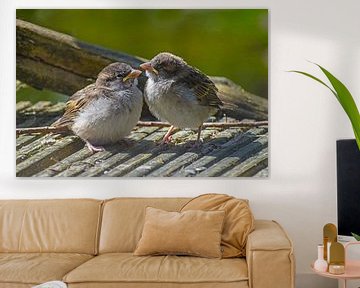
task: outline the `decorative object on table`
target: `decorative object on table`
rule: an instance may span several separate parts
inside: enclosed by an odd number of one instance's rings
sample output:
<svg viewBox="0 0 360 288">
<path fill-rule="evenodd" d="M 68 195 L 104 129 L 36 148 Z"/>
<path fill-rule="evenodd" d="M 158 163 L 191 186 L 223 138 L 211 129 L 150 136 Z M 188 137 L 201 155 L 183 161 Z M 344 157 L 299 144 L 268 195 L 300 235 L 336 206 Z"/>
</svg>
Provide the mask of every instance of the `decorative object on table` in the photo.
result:
<svg viewBox="0 0 360 288">
<path fill-rule="evenodd" d="M 330 255 L 329 268 L 329 273 L 334 274 L 343 274 L 345 271 L 345 251 L 344 247 L 341 243 L 337 242 L 332 242 L 334 243 L 331 243 L 330 251 Z"/>
<path fill-rule="evenodd" d="M 330 264 L 329 267 L 329 273 L 331 274 L 340 275 L 345 273 L 345 265 Z"/>
<path fill-rule="evenodd" d="M 323 226 L 323 242 L 324 256 L 324 260 L 326 260 L 329 264 L 329 254 L 331 243 L 336 242 L 337 240 L 337 229 L 336 225 L 332 224 L 333 223 L 329 223 Z"/>
<path fill-rule="evenodd" d="M 328 264 L 327 261 L 324 260 L 324 246 L 323 244 L 319 244 L 318 247 L 318 257 L 314 264 L 314 269 L 321 272 L 326 272 L 328 268 Z"/>
<path fill-rule="evenodd" d="M 49 281 L 51 282 L 47 282 L 36 286 L 31 287 L 34 288 L 67 288 L 67 287 L 66 283 L 65 283 L 61 281 Z"/>
<path fill-rule="evenodd" d="M 338 281 L 342 281 L 342 287 L 347 288 L 347 280 L 353 280 L 360 279 L 360 260 L 355 260 L 349 259 L 349 246 L 360 245 L 360 242 L 347 242 L 344 246 L 339 242 L 333 242 L 330 247 L 329 260 L 330 262 L 328 267 L 328 271 L 321 270 L 315 265 L 316 261 L 311 265 L 313 271 L 320 276 L 334 279 L 338 279 Z M 324 231 L 329 231 L 333 232 L 334 229 L 333 224 L 326 224 L 324 227 Z"/>
<path fill-rule="evenodd" d="M 347 115 L 351 123 L 359 150 L 360 150 L 360 115 L 353 97 L 349 91 L 344 84 L 323 67 L 315 63 L 314 64 L 318 66 L 328 79 L 331 83 L 332 87 L 331 87 L 318 78 L 308 73 L 300 71 L 289 71 L 292 72 L 299 73 L 319 82 L 329 89 L 335 96 L 343 108 Z"/>
</svg>

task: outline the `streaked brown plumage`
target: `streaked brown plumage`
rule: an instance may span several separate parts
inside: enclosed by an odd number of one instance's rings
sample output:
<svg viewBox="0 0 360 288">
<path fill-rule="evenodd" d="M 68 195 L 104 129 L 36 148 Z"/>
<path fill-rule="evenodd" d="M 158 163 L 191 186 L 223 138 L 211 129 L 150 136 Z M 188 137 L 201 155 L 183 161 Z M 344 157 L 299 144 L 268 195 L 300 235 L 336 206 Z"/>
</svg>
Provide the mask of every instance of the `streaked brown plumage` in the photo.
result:
<svg viewBox="0 0 360 288">
<path fill-rule="evenodd" d="M 100 151 L 104 148 L 95 146 L 115 143 L 127 136 L 138 121 L 140 117 L 143 103 L 141 91 L 137 87 L 137 78 L 142 72 L 124 63 L 112 63 L 104 68 L 99 74 L 95 83 L 87 86 L 74 94 L 67 103 L 63 116 L 52 124 L 53 127 L 66 126 L 86 142 L 91 151 Z"/>
</svg>

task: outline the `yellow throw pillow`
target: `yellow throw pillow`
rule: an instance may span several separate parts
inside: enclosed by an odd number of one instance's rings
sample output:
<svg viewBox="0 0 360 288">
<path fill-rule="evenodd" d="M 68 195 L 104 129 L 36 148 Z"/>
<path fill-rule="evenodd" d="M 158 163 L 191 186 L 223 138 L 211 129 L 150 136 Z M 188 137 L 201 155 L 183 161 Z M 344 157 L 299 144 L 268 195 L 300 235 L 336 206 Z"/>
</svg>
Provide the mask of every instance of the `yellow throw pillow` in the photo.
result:
<svg viewBox="0 0 360 288">
<path fill-rule="evenodd" d="M 182 207 L 181 211 L 196 210 L 216 211 L 220 210 L 226 213 L 222 235 L 221 247 L 223 252 L 222 257 L 224 258 L 241 257 L 246 256 L 246 245 L 248 234 L 254 230 L 254 218 L 248 204 L 248 200 L 241 200 L 225 194 L 203 194 L 191 200 Z"/>
<path fill-rule="evenodd" d="M 151 255 L 189 255 L 210 258 L 221 258 L 221 236 L 225 213 L 224 211 L 207 211 L 191 210 L 183 212 L 170 212 L 150 207 L 146 208 L 145 220 L 141 237 L 133 254 L 138 256 Z"/>
</svg>

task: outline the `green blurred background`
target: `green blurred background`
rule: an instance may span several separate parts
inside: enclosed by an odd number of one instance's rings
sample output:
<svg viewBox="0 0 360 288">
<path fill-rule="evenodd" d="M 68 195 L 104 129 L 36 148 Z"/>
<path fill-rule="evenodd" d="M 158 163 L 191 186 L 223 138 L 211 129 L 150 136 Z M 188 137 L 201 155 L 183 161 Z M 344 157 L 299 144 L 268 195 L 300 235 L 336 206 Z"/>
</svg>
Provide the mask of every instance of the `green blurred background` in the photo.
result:
<svg viewBox="0 0 360 288">
<path fill-rule="evenodd" d="M 268 94 L 268 11 L 264 9 L 218 10 L 89 10 L 31 9 L 17 9 L 17 18 L 25 20 L 51 29 L 71 35 L 84 41 L 145 58 L 150 59 L 159 52 L 166 51 L 179 55 L 192 65 L 198 68 L 208 75 L 217 76 L 224 76 L 232 80 L 250 92 L 266 98 Z M 40 91 L 30 88 L 22 88 L 17 93 L 17 101 L 28 100 L 35 102 L 40 100 L 63 101 L 68 97 L 47 91 Z"/>
</svg>

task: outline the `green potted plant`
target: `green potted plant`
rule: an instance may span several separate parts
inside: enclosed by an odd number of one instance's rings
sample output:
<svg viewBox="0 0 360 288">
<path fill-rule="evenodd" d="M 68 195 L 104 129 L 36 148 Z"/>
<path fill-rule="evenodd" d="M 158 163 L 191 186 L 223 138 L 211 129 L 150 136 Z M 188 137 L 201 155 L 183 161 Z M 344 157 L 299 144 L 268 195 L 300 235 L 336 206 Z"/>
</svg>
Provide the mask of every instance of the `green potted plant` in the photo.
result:
<svg viewBox="0 0 360 288">
<path fill-rule="evenodd" d="M 332 88 L 324 82 L 318 78 L 308 73 L 301 71 L 294 70 L 289 72 L 299 73 L 306 76 L 320 83 L 329 89 L 335 96 L 343 108 L 349 119 L 352 125 L 355 137 L 359 149 L 360 151 L 360 115 L 353 97 L 349 91 L 344 84 L 323 67 L 315 63 L 314 64 L 318 66 L 325 75 L 330 82 L 332 86 Z"/>
<path fill-rule="evenodd" d="M 360 152 L 360 115 L 354 99 L 349 91 L 344 84 L 328 71 L 325 68 L 315 63 L 314 64 L 318 66 L 325 75 L 330 82 L 331 86 L 327 84 L 318 78 L 308 73 L 301 71 L 294 70 L 289 72 L 299 73 L 306 76 L 320 83 L 329 89 L 335 96 L 343 108 L 349 119 L 351 123 L 354 133 L 357 145 Z M 353 233 L 351 233 L 354 238 L 358 241 L 360 241 L 360 235 Z"/>
</svg>

